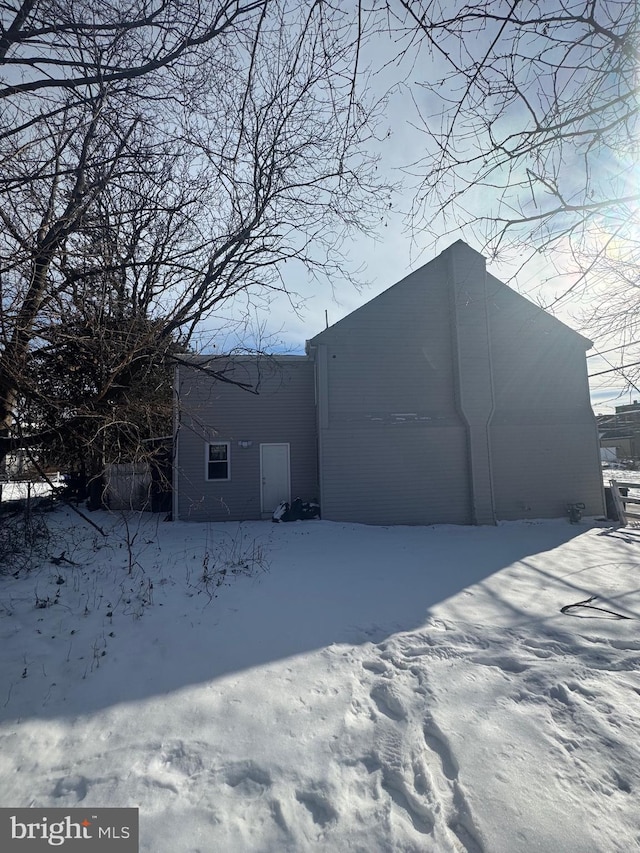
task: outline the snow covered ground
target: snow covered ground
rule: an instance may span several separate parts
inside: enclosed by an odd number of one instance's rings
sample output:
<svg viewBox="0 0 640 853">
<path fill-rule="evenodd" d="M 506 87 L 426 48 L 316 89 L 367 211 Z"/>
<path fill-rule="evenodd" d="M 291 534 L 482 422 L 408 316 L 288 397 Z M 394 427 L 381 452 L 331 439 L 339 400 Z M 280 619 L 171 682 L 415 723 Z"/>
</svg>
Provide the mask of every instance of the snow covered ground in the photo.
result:
<svg viewBox="0 0 640 853">
<path fill-rule="evenodd" d="M 8 501 L 24 499 L 28 497 L 33 497 L 49 495 L 52 491 L 50 483 L 39 481 L 32 482 L 26 481 L 22 481 L 16 482 L 10 481 L 2 484 L 2 501 Z M 62 484 L 62 478 L 58 475 L 53 475 L 51 482 L 57 486 Z"/>
<path fill-rule="evenodd" d="M 108 539 L 60 510 L 51 516 L 60 538 L 47 546 L 50 558 L 24 576 L 0 578 L 0 806 L 139 806 L 142 850 L 151 853 L 222 853 L 456 851 L 499 853 L 627 851 L 640 848 L 640 632 L 640 531 L 558 521 L 506 523 L 495 527 L 381 528 L 325 522 L 214 524 L 160 523 L 156 517 L 90 515 L 111 534 Z M 593 597 L 602 610 L 560 608 Z"/>
</svg>

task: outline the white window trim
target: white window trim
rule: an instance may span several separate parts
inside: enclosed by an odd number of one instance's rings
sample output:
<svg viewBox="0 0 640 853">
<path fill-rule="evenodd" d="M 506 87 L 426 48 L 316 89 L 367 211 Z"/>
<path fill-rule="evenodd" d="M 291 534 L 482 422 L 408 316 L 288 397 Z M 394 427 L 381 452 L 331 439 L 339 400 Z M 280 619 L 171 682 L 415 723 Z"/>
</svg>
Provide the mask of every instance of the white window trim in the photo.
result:
<svg viewBox="0 0 640 853">
<path fill-rule="evenodd" d="M 205 481 L 210 483 L 223 482 L 228 482 L 231 478 L 231 442 L 222 440 L 220 441 L 205 442 Z M 227 457 L 226 461 L 227 465 L 227 478 L 209 478 L 209 471 L 209 448 L 212 446 L 218 446 L 221 445 L 225 445 L 227 449 Z"/>
</svg>

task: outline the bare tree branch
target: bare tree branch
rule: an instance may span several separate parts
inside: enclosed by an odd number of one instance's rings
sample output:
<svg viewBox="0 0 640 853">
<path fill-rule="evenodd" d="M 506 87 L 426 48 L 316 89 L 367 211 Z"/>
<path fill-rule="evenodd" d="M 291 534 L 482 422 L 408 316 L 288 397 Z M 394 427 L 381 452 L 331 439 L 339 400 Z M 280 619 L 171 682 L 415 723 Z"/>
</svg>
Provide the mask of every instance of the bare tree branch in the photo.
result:
<svg viewBox="0 0 640 853">
<path fill-rule="evenodd" d="M 422 66 L 428 70 L 412 87 L 418 115 L 417 127 L 424 133 L 424 154 L 406 169 L 416 182 L 415 202 L 411 212 L 413 228 L 429 232 L 435 240 L 451 227 L 465 230 L 488 254 L 543 255 L 562 272 L 574 271 L 573 280 L 549 306 L 588 292 L 595 295 L 605 274 L 611 279 L 612 291 L 622 286 L 638 311 L 637 288 L 629 289 L 628 270 L 640 266 L 640 196 L 637 191 L 637 166 L 640 155 L 640 114 L 637 70 L 640 59 L 639 16 L 637 4 L 616 0 L 488 0 L 457 4 L 448 11 L 436 0 L 388 0 L 395 38 L 404 39 L 407 51 L 420 37 Z M 600 307 L 613 322 L 612 311 L 601 302 Z"/>
<path fill-rule="evenodd" d="M 242 297 L 250 302 L 287 289 L 280 267 L 291 259 L 314 275 L 351 277 L 342 249 L 350 234 L 373 231 L 387 207 L 390 187 L 376 172 L 376 158 L 368 149 L 383 104 L 369 98 L 360 80 L 359 51 L 364 29 L 362 19 L 320 0 L 309 4 L 291 0 L 201 3 L 196 0 L 105 0 L 98 10 L 90 0 L 2 5 L 3 37 L 0 144 L 0 455 L 20 446 L 99 465 L 106 455 L 140 452 L 142 438 L 167 432 L 171 409 L 171 369 L 202 322 Z M 210 366 L 219 381 L 238 381 L 216 365 Z"/>
</svg>

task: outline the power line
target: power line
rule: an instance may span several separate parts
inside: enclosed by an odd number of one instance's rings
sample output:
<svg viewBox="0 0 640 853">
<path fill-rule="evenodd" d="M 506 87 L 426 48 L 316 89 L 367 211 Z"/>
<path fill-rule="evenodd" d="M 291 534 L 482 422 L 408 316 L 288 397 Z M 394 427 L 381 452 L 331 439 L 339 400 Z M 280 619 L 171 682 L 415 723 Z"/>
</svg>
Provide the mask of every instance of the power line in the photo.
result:
<svg viewBox="0 0 640 853">
<path fill-rule="evenodd" d="M 630 342 L 616 346 L 606 350 L 598 352 L 598 351 L 595 352 L 586 356 L 587 359 L 601 356 L 607 353 L 617 350 L 632 346 L 640 343 L 640 341 L 634 341 Z"/>
<path fill-rule="evenodd" d="M 632 363 L 615 367 L 588 375 L 588 378 L 591 378 L 605 374 L 608 374 L 614 372 L 619 372 L 629 367 L 640 365 L 640 361 Z"/>
</svg>

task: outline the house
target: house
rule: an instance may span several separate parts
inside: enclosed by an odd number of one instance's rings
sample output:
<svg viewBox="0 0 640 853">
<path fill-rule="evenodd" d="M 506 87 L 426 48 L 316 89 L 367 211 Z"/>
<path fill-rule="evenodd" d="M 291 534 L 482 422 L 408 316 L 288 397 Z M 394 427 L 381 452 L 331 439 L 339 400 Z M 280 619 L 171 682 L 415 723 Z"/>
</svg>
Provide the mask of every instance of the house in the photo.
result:
<svg viewBox="0 0 640 853">
<path fill-rule="evenodd" d="M 601 415 L 596 417 L 599 431 L 601 449 L 606 449 L 612 451 L 615 458 L 625 461 L 630 464 L 637 464 L 640 459 L 640 401 L 635 401 L 631 404 L 615 406 L 615 415 Z"/>
<path fill-rule="evenodd" d="M 313 362 L 305 356 L 280 356 L 276 358 L 191 356 L 176 367 L 176 433 L 174 455 L 173 515 L 175 519 L 208 520 L 243 520 L 269 517 L 280 502 L 297 496 L 316 497 L 318 493 L 318 474 Z"/>
<path fill-rule="evenodd" d="M 257 359 L 221 360 L 198 356 L 179 368 L 176 379 L 177 441 L 174 481 L 174 518 L 201 520 L 234 520 L 267 518 L 280 500 L 319 498 L 324 519 L 375 524 L 490 524 L 500 520 L 565 516 L 568 503 L 584 502 L 586 514 L 602 514 L 604 505 L 596 421 L 590 406 L 585 354 L 591 343 L 487 273 L 484 258 L 460 240 L 421 268 L 307 342 L 306 355 Z M 259 393 L 251 394 L 228 380 L 255 387 Z M 221 380 L 207 374 L 218 370 Z"/>
</svg>

